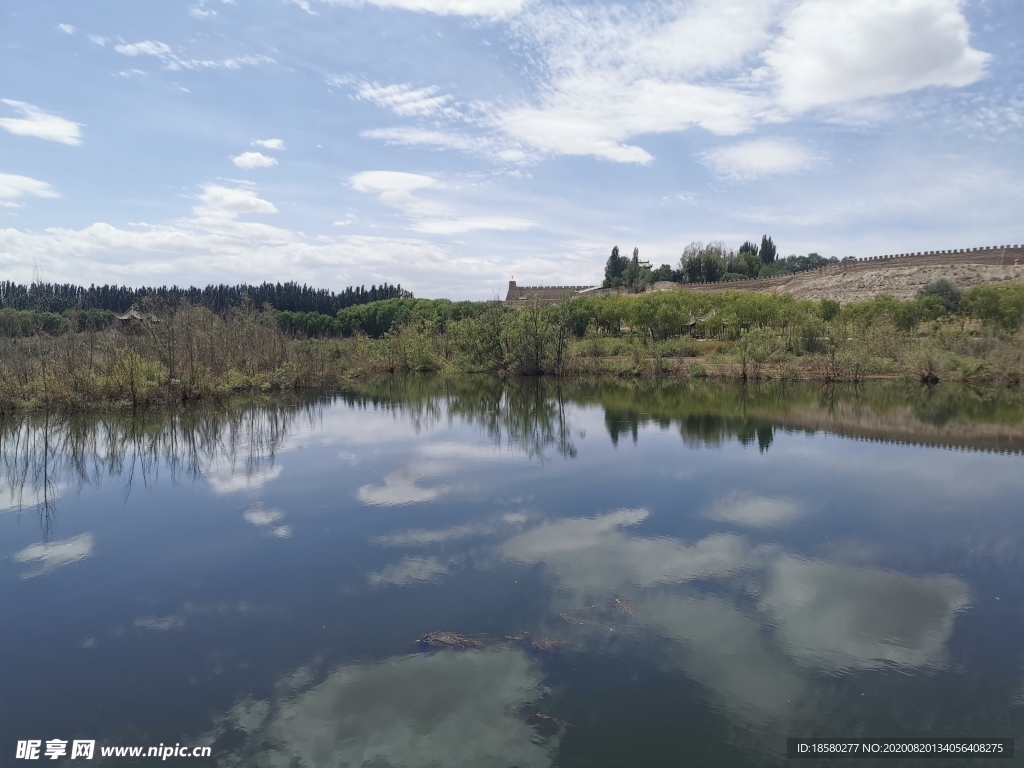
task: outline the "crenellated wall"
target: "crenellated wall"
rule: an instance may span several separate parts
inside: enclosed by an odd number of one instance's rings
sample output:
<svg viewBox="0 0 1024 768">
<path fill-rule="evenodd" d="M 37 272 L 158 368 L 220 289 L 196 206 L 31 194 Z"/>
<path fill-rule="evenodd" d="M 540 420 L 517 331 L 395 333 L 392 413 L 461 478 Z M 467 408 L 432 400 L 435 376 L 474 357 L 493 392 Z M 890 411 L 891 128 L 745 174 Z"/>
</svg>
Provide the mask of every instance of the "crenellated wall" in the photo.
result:
<svg viewBox="0 0 1024 768">
<path fill-rule="evenodd" d="M 1024 270 L 1024 245 L 1002 245 L 961 249 L 895 254 L 868 257 L 831 264 L 814 269 L 776 277 L 758 278 L 695 284 L 682 284 L 686 289 L 702 291 L 759 288 L 785 284 L 796 277 L 818 274 L 833 274 L 892 266 L 918 266 L 974 264 L 1013 265 L 1017 258 Z"/>
</svg>

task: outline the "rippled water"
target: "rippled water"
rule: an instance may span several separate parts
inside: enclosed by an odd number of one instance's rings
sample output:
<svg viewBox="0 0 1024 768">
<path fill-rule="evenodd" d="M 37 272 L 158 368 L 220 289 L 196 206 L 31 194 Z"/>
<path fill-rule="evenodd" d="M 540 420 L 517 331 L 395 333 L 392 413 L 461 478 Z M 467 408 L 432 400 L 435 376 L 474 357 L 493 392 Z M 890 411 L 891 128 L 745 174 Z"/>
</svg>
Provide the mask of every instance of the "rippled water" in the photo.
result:
<svg viewBox="0 0 1024 768">
<path fill-rule="evenodd" d="M 18 739 L 94 739 L 103 745 L 210 744 L 216 764 L 228 766 L 760 766 L 785 764 L 785 737 L 1024 736 L 1024 517 L 1024 405 L 1019 397 L 943 389 L 686 386 L 410 378 L 375 382 L 328 399 L 284 400 L 98 420 L 45 417 L 0 422 L 0 762 L 13 763 Z"/>
</svg>

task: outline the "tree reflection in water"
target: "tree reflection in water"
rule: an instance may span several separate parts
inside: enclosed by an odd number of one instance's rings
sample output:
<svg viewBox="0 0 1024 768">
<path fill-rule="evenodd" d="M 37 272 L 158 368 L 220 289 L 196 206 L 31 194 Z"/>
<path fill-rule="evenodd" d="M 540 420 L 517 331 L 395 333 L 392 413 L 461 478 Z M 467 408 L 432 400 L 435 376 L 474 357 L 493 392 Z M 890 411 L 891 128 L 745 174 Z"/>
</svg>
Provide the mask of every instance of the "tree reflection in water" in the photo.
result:
<svg viewBox="0 0 1024 768">
<path fill-rule="evenodd" d="M 358 382 L 332 396 L 250 398 L 222 404 L 93 416 L 72 416 L 49 413 L 0 418 L 0 507 L 37 511 L 45 536 L 52 534 L 58 497 L 66 490 L 117 478 L 128 495 L 137 481 L 149 486 L 166 472 L 173 482 L 207 479 L 214 468 L 226 466 L 249 477 L 272 468 L 278 451 L 292 432 L 315 431 L 324 409 L 339 403 L 350 409 L 390 410 L 422 432 L 455 421 L 475 427 L 492 443 L 543 461 L 554 455 L 569 459 L 577 455 L 572 416 L 582 408 L 600 408 L 613 445 L 627 434 L 636 444 L 642 427 L 677 428 L 685 445 L 692 448 L 714 447 L 732 439 L 768 451 L 777 431 L 835 434 L 849 438 L 999 452 L 1019 452 L 1024 444 L 1024 400 L 1018 392 L 980 391 L 962 387 L 909 388 L 900 381 L 845 388 L 781 382 L 747 386 L 714 382 L 663 382 L 593 379 L 398 376 Z"/>
</svg>

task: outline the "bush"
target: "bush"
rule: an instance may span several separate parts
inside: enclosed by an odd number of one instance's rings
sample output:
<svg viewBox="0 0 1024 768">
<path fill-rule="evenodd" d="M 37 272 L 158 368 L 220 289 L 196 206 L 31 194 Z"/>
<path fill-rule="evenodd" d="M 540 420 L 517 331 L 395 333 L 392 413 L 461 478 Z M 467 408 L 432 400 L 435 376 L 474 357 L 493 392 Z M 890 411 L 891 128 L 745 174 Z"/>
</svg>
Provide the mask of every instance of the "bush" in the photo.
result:
<svg viewBox="0 0 1024 768">
<path fill-rule="evenodd" d="M 918 298 L 934 298 L 940 302 L 946 313 L 954 313 L 959 312 L 963 291 L 945 279 L 940 279 L 928 284 L 918 293 Z"/>
</svg>

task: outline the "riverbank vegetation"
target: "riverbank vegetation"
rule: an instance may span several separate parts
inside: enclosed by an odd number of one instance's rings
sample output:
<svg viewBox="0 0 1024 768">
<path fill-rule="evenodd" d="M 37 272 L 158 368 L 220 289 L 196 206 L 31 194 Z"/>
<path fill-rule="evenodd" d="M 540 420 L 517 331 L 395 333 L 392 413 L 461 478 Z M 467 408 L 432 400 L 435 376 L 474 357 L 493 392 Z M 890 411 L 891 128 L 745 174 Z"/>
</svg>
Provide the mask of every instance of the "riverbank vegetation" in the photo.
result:
<svg viewBox="0 0 1024 768">
<path fill-rule="evenodd" d="M 682 291 L 576 298 L 556 306 L 528 299 L 514 309 L 499 303 L 395 298 L 343 308 L 335 314 L 280 311 L 247 303 L 219 312 L 183 301 L 173 305 L 152 300 L 126 321 L 103 311 L 74 309 L 59 313 L 0 309 L 0 411 L 52 407 L 71 409 L 222 398 L 237 392 L 331 388 L 347 380 L 377 373 L 408 371 L 482 372 L 524 375 L 787 379 L 843 381 L 904 377 L 926 382 L 947 381 L 1019 385 L 1024 377 L 1024 284 L 981 285 L 962 291 L 941 280 L 908 302 L 885 296 L 841 307 L 836 301 L 797 301 L 790 296 L 737 291 L 709 293 Z"/>
</svg>

